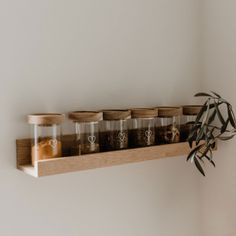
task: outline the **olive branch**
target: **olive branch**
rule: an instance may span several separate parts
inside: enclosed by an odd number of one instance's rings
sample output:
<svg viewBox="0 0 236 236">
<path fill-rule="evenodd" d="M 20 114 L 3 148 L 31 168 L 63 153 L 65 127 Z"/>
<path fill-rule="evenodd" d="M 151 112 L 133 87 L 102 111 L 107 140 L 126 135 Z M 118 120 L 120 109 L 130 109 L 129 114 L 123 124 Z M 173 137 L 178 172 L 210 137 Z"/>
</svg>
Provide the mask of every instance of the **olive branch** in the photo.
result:
<svg viewBox="0 0 236 236">
<path fill-rule="evenodd" d="M 189 122 L 192 126 L 188 139 L 189 145 L 192 150 L 187 157 L 187 161 L 191 160 L 191 163 L 194 163 L 197 168 L 204 177 L 205 173 L 202 164 L 204 165 L 204 161 L 206 160 L 212 164 L 215 168 L 215 164 L 213 160 L 213 155 L 212 151 L 214 150 L 217 140 L 226 141 L 232 139 L 236 134 L 236 120 L 235 115 L 233 111 L 232 105 L 218 94 L 214 92 L 209 93 L 197 93 L 194 97 L 205 97 L 206 100 L 197 116 L 195 122 Z M 195 148 L 192 147 L 195 142 Z"/>
</svg>

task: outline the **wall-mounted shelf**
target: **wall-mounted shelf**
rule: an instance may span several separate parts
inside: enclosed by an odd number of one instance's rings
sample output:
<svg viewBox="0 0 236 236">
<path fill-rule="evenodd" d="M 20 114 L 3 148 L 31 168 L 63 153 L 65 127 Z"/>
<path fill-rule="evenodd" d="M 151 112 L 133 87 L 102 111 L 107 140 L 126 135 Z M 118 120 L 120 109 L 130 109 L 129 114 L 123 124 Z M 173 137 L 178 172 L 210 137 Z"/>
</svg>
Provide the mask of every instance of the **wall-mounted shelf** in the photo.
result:
<svg viewBox="0 0 236 236">
<path fill-rule="evenodd" d="M 70 147 L 73 140 L 73 135 L 67 135 L 63 137 L 63 155 L 64 157 L 39 161 L 34 168 L 31 164 L 30 151 L 30 139 L 21 139 L 16 141 L 17 147 L 17 168 L 25 173 L 35 177 L 39 177 L 58 174 L 78 171 L 98 168 L 119 165 L 144 161 L 186 155 L 189 153 L 190 149 L 187 143 L 181 143 L 171 144 L 141 148 L 123 150 L 119 151 L 107 152 L 77 156 L 68 156 L 69 147 Z"/>
</svg>

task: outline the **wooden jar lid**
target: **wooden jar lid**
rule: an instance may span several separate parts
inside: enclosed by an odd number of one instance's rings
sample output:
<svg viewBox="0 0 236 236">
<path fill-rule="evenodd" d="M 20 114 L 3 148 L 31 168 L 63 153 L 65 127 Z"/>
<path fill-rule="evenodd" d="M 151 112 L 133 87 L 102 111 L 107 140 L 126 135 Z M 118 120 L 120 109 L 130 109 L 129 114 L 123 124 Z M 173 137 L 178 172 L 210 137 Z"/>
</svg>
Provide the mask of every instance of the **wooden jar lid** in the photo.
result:
<svg viewBox="0 0 236 236">
<path fill-rule="evenodd" d="M 182 115 L 182 107 L 158 107 L 158 117 L 171 117 L 178 116 Z"/>
<path fill-rule="evenodd" d="M 75 122 L 97 122 L 101 120 L 102 120 L 102 116 L 103 116 L 102 112 L 90 111 L 73 111 L 75 112 L 70 112 L 69 115 L 69 119 L 73 120 Z"/>
<path fill-rule="evenodd" d="M 183 106 L 183 115 L 197 115 L 200 111 L 202 109 L 202 105 L 186 105 L 188 106 Z"/>
<path fill-rule="evenodd" d="M 131 109 L 131 117 L 134 118 L 153 118 L 157 117 L 158 113 L 158 109 L 154 108 L 133 108 L 135 109 Z"/>
<path fill-rule="evenodd" d="M 104 110 L 102 111 L 103 113 L 103 120 L 123 120 L 131 118 L 131 111 L 129 110 Z"/>
<path fill-rule="evenodd" d="M 28 115 L 28 122 L 29 124 L 44 125 L 49 125 L 60 124 L 64 121 L 65 117 L 65 115 L 64 114 L 54 113 L 35 113 L 37 114 L 32 114 Z"/>
</svg>

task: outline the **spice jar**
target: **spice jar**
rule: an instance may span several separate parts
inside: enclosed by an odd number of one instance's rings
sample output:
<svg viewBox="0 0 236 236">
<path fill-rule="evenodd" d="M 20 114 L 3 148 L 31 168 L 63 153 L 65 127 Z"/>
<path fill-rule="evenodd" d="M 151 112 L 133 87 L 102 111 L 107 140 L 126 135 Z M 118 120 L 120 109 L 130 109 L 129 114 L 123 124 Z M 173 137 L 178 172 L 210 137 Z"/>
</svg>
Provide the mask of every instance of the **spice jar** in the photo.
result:
<svg viewBox="0 0 236 236">
<path fill-rule="evenodd" d="M 200 105 L 189 105 L 187 106 L 183 106 L 183 116 L 180 129 L 181 137 L 181 141 L 183 142 L 187 141 L 187 139 L 193 126 L 193 123 L 191 122 L 195 122 L 196 119 L 198 114 L 202 108 L 202 106 Z"/>
<path fill-rule="evenodd" d="M 74 121 L 75 125 L 75 134 L 76 138 L 75 139 L 74 154 L 80 155 L 83 154 L 95 153 L 100 151 L 99 140 L 99 123 L 102 119 L 102 112 L 88 111 L 77 111 L 69 113 L 69 118 Z"/>
<path fill-rule="evenodd" d="M 129 139 L 130 147 L 141 147 L 150 146 L 155 144 L 155 119 L 157 115 L 157 109 L 151 109 L 142 108 L 138 109 L 132 109 L 131 112 L 131 123 L 129 133 Z"/>
<path fill-rule="evenodd" d="M 180 142 L 180 118 L 182 114 L 182 108 L 180 107 L 158 107 L 158 116 L 156 126 L 156 143 L 159 144 L 167 144 Z"/>
<path fill-rule="evenodd" d="M 132 118 L 131 117 L 131 113 L 130 110 L 107 110 L 103 111 L 103 120 L 100 124 L 100 145 L 101 151 L 108 151 L 124 149 L 128 148 L 128 119 Z"/>
<path fill-rule="evenodd" d="M 43 114 L 33 114 L 28 116 L 28 123 L 31 124 L 32 128 L 31 154 L 32 165 L 34 166 L 37 161 L 47 159 L 58 157 L 62 156 L 61 130 L 61 124 L 64 120 L 64 115 L 55 113 L 47 113 Z"/>
</svg>

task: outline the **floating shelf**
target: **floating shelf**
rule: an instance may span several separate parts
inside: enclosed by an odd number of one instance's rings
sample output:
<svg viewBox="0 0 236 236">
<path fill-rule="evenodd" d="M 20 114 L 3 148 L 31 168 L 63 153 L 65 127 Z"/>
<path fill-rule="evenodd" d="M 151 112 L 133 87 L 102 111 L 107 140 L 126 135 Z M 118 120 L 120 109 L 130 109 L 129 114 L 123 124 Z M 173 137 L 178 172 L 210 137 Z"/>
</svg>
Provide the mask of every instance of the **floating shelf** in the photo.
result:
<svg viewBox="0 0 236 236">
<path fill-rule="evenodd" d="M 45 160 L 38 161 L 34 168 L 31 164 L 31 160 L 30 153 L 31 148 L 30 139 L 20 139 L 16 141 L 17 151 L 17 168 L 27 174 L 35 177 L 39 177 L 58 174 L 78 171 L 112 166 L 158 159 L 172 157 L 182 156 L 188 154 L 190 150 L 188 143 L 180 143 L 163 145 L 147 147 L 143 148 L 129 149 L 118 151 L 107 152 L 103 152 L 78 156 L 69 156 L 69 149 L 73 141 L 73 135 L 67 135 L 63 137 L 63 157 Z"/>
</svg>

